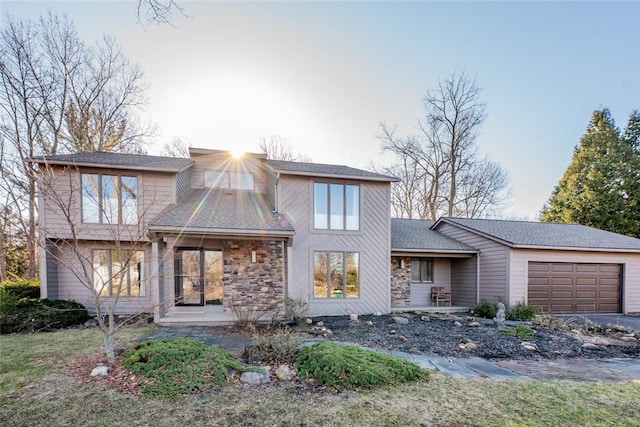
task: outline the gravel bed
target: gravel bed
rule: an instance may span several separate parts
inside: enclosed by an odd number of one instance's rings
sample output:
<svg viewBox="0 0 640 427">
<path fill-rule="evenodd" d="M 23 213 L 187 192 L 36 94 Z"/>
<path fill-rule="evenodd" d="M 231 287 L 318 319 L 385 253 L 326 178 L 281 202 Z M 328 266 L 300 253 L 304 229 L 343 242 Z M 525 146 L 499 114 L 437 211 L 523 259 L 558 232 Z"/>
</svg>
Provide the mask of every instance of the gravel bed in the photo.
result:
<svg viewBox="0 0 640 427">
<path fill-rule="evenodd" d="M 415 354 L 461 357 L 479 357 L 487 359 L 535 359 L 640 357 L 640 332 L 612 330 L 604 331 L 600 334 L 584 334 L 567 327 L 563 330 L 527 324 L 535 332 L 531 338 L 525 339 L 506 335 L 489 321 L 465 316 L 416 314 L 403 313 L 395 315 L 408 319 L 408 324 L 398 324 L 393 321 L 393 316 L 360 316 L 357 322 L 351 321 L 348 316 L 315 318 L 309 329 L 309 334 L 332 340 L 352 343 L 379 349 L 400 351 Z M 631 342 L 620 340 L 625 335 L 635 337 L 635 342 Z M 479 326 L 469 326 L 473 322 L 481 323 Z M 528 350 L 522 343 L 531 343 Z M 505 329 L 513 328 L 508 325 Z"/>
</svg>

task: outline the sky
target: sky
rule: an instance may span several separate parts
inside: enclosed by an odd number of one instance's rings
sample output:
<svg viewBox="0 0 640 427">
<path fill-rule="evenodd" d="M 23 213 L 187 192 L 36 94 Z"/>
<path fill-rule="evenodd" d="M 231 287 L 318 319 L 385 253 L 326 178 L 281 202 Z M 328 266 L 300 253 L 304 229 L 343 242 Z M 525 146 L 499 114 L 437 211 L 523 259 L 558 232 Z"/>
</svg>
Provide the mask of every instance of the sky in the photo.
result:
<svg viewBox="0 0 640 427">
<path fill-rule="evenodd" d="M 257 152 L 260 137 L 282 136 L 294 150 L 319 163 L 343 164 L 366 169 L 372 164 L 388 164 L 394 160 L 382 152 L 379 136 L 381 123 L 396 127 L 400 135 L 413 134 L 423 113 L 423 96 L 451 72 L 464 72 L 475 79 L 488 114 L 478 137 L 479 151 L 498 163 L 509 173 L 511 198 L 501 217 L 534 220 L 572 159 L 573 150 L 585 132 L 593 111 L 607 106 L 622 129 L 632 111 L 640 108 L 640 2 L 481 2 L 360 2 L 248 2 L 178 1 L 188 16 L 177 16 L 171 25 L 142 25 L 137 22 L 135 1 L 0 1 L 3 26 L 8 14 L 19 19 L 35 19 L 49 10 L 66 15 L 75 22 L 81 38 L 88 43 L 100 39 L 104 33 L 114 37 L 129 59 L 142 67 L 148 87 L 149 106 L 140 114 L 157 125 L 160 132 L 149 152 L 157 155 L 163 144 L 178 136 L 194 147 Z"/>
</svg>

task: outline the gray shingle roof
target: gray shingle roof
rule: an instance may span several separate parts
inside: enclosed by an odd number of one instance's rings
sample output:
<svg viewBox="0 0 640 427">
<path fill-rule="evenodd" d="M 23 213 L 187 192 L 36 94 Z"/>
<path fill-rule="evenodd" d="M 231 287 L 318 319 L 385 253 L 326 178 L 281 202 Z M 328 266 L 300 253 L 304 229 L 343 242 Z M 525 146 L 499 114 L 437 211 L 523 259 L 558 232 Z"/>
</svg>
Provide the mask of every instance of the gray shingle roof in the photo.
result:
<svg viewBox="0 0 640 427">
<path fill-rule="evenodd" d="M 426 252 L 454 252 L 475 253 L 477 250 L 468 245 L 448 237 L 432 229 L 433 221 L 425 220 L 399 219 L 391 219 L 391 247 L 393 251 L 402 251 L 400 250 L 415 251 L 422 250 Z"/>
<path fill-rule="evenodd" d="M 34 157 L 33 161 L 39 163 L 45 163 L 95 167 L 100 167 L 120 169 L 151 170 L 169 172 L 179 172 L 187 168 L 194 163 L 191 159 L 133 154 L 129 154 L 105 152 L 90 152 L 86 153 L 81 153 Z"/>
<path fill-rule="evenodd" d="M 240 191 L 198 189 L 191 192 L 177 204 L 167 208 L 151 221 L 149 226 L 150 230 L 166 229 L 176 229 L 194 232 L 214 232 L 219 233 L 228 232 L 236 234 L 253 234 L 266 235 L 271 233 L 292 235 L 294 230 L 290 223 L 284 216 L 272 212 L 272 208 L 265 199 L 264 195 L 250 192 Z"/>
<path fill-rule="evenodd" d="M 359 169 L 341 165 L 334 165 L 314 163 L 309 163 L 288 161 L 266 160 L 263 162 L 277 172 L 296 175 L 317 176 L 359 179 L 364 180 L 387 181 L 397 181 L 397 178 Z"/>
<path fill-rule="evenodd" d="M 640 251 L 640 240 L 630 237 L 577 224 L 552 223 L 500 220 L 453 218 L 442 218 L 441 221 L 459 225 L 499 240 L 512 247 L 555 247 L 615 250 L 627 250 Z"/>
</svg>

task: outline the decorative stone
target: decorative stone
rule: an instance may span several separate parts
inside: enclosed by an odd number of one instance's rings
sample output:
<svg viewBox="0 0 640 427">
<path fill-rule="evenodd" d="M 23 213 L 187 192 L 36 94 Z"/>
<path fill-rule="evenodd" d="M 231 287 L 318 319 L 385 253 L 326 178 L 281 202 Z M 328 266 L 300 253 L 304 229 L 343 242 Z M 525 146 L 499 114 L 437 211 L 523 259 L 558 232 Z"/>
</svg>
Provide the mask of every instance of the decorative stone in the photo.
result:
<svg viewBox="0 0 640 427">
<path fill-rule="evenodd" d="M 375 312 L 374 315 L 374 316 L 378 317 L 382 316 L 382 313 L 378 311 L 379 312 Z"/>
<path fill-rule="evenodd" d="M 423 315 L 423 316 L 420 317 L 421 321 L 430 321 L 430 317 L 428 316 Z"/>
<path fill-rule="evenodd" d="M 393 316 L 392 319 L 394 323 L 404 325 L 409 323 L 409 321 L 407 318 L 399 316 Z"/>
<path fill-rule="evenodd" d="M 91 318 L 84 323 L 84 327 L 90 328 L 98 326 L 98 322 L 95 318 Z"/>
<path fill-rule="evenodd" d="M 90 376 L 94 377 L 97 376 L 107 376 L 109 372 L 109 367 L 104 365 L 98 365 L 98 366 L 94 368 L 91 372 Z"/>
<path fill-rule="evenodd" d="M 524 341 L 526 342 L 521 342 L 521 346 L 525 349 L 538 352 L 540 351 L 538 347 L 535 343 Z"/>
<path fill-rule="evenodd" d="M 478 349 L 478 345 L 472 342 L 467 342 L 469 343 L 461 343 L 459 344 L 459 348 L 463 350 L 476 350 Z"/>
<path fill-rule="evenodd" d="M 476 321 L 473 321 L 468 324 L 469 327 L 480 327 L 481 325 L 480 323 Z"/>
<path fill-rule="evenodd" d="M 390 330 L 389 333 L 390 335 L 394 335 L 398 332 L 395 330 Z"/>
<path fill-rule="evenodd" d="M 333 331 L 330 329 L 326 328 L 324 333 L 326 337 L 328 335 L 333 335 Z"/>
<path fill-rule="evenodd" d="M 620 340 L 627 342 L 635 342 L 638 340 L 633 336 L 622 336 L 621 338 L 620 336 Z"/>
<path fill-rule="evenodd" d="M 350 314 L 350 321 L 355 322 L 359 322 L 358 315 L 359 314 Z"/>
<path fill-rule="evenodd" d="M 242 373 L 240 379 L 241 382 L 249 384 L 254 385 L 264 384 L 270 382 L 270 378 L 265 368 L 260 368 L 263 370 L 260 372 L 255 372 L 251 371 Z"/>
<path fill-rule="evenodd" d="M 322 321 L 318 321 L 316 324 L 316 325 L 321 327 L 324 326 L 324 322 Z"/>
<path fill-rule="evenodd" d="M 581 348 L 587 350 L 594 350 L 598 349 L 598 346 L 592 343 L 587 342 L 587 343 L 582 344 Z"/>
<path fill-rule="evenodd" d="M 366 325 L 370 326 L 373 325 L 373 322 L 371 321 L 368 321 L 367 320 Z"/>
<path fill-rule="evenodd" d="M 311 325 L 313 322 L 314 321 L 310 318 L 308 318 L 305 320 L 306 324 Z"/>
<path fill-rule="evenodd" d="M 284 364 L 282 365 L 281 365 L 276 369 L 275 374 L 278 379 L 282 381 L 289 381 L 293 380 L 295 376 L 289 366 L 285 364 Z"/>
<path fill-rule="evenodd" d="M 506 316 L 505 311 L 505 305 L 502 303 L 498 303 L 496 307 L 497 307 L 497 312 L 496 317 L 493 318 L 494 323 L 497 327 L 498 329 L 502 329 L 504 326 Z"/>
<path fill-rule="evenodd" d="M 458 321 L 455 321 L 454 324 L 455 326 L 460 327 L 463 325 Z"/>
<path fill-rule="evenodd" d="M 402 335 L 398 335 L 397 337 L 400 341 L 405 342 L 409 341 L 408 340 L 408 338 L 406 338 L 406 337 Z"/>
</svg>

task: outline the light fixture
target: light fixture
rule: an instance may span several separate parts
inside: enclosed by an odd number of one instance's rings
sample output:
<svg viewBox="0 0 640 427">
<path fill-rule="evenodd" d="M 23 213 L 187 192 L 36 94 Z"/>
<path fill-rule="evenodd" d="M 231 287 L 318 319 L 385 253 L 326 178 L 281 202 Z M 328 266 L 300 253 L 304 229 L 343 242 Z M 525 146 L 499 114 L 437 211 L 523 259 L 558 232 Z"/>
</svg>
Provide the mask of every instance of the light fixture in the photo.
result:
<svg viewBox="0 0 640 427">
<path fill-rule="evenodd" d="M 252 251 L 251 254 L 251 261 L 252 263 L 256 263 L 257 260 L 257 256 L 256 251 Z"/>
<path fill-rule="evenodd" d="M 400 266 L 403 270 L 405 267 L 405 260 L 403 259 L 402 258 L 400 262 Z"/>
</svg>

